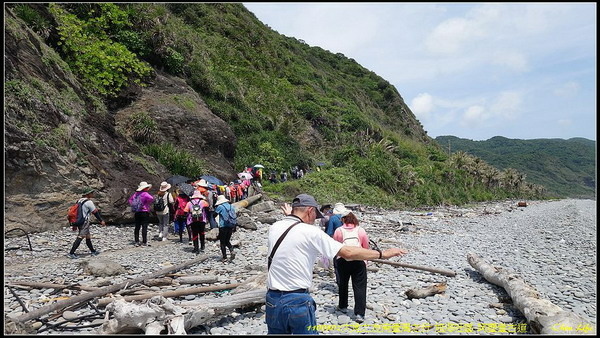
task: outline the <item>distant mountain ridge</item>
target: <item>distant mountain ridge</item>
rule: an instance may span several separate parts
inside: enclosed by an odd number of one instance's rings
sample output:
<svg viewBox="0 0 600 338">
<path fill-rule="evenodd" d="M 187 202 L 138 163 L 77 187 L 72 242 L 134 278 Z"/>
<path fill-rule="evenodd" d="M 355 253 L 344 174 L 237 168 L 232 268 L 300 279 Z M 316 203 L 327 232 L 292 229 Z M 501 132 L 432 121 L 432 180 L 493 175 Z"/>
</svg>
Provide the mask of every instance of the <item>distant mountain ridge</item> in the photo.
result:
<svg viewBox="0 0 600 338">
<path fill-rule="evenodd" d="M 536 184 L 543 185 L 551 196 L 559 197 L 588 198 L 596 199 L 596 141 L 583 138 L 559 139 L 533 139 L 529 140 L 513 139 L 497 136 L 484 141 L 476 141 L 450 136 L 439 136 L 434 139 L 439 145 L 453 153 L 461 151 L 480 158 L 498 169 L 512 168 L 527 175 L 527 180 Z"/>
</svg>

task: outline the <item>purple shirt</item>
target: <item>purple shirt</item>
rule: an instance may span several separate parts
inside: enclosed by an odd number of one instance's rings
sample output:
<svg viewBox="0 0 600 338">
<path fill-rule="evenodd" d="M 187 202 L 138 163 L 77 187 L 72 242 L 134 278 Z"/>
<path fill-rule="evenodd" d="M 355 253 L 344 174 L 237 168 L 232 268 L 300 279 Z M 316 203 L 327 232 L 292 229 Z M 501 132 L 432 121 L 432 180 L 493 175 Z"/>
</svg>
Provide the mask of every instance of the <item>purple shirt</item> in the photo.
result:
<svg viewBox="0 0 600 338">
<path fill-rule="evenodd" d="M 151 210 L 151 206 L 154 200 L 154 198 L 148 192 L 144 191 L 138 191 L 140 192 L 136 192 L 132 195 L 131 196 L 128 201 L 129 205 L 132 205 L 133 202 L 139 195 L 141 207 L 136 211 L 139 212 L 150 212 Z"/>
</svg>

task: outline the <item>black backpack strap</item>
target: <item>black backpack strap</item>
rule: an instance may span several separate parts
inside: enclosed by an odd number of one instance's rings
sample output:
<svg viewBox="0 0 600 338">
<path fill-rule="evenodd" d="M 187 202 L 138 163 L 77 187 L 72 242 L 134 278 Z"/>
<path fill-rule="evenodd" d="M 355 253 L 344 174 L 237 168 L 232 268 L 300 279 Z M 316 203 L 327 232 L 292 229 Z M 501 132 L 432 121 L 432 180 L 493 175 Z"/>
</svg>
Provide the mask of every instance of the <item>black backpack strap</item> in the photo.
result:
<svg viewBox="0 0 600 338">
<path fill-rule="evenodd" d="M 268 269 L 270 268 L 272 261 L 274 255 L 276 251 L 280 245 L 283 240 L 291 229 L 296 225 L 302 222 L 300 221 L 298 221 L 290 226 L 279 238 L 274 246 L 272 251 L 269 257 L 268 258 Z"/>
</svg>

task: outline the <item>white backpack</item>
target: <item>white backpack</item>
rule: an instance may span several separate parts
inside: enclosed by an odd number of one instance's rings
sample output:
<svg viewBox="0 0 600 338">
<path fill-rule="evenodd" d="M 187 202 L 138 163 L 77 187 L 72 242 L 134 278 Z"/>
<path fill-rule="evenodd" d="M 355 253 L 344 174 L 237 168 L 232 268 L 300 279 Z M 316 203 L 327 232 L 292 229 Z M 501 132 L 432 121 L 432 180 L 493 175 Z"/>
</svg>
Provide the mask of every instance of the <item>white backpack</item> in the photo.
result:
<svg viewBox="0 0 600 338">
<path fill-rule="evenodd" d="M 340 227 L 343 237 L 343 241 L 341 242 L 345 245 L 351 246 L 362 247 L 359 239 L 358 234 L 360 227 L 361 226 L 357 226 L 352 229 L 347 229 L 343 227 Z"/>
</svg>

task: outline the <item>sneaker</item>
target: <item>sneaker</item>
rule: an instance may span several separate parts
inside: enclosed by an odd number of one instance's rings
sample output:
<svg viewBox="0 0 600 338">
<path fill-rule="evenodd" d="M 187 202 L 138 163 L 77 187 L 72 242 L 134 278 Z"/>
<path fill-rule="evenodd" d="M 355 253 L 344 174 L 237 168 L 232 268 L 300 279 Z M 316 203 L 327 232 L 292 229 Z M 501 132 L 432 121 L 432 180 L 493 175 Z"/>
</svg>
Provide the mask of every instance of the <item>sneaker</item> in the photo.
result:
<svg viewBox="0 0 600 338">
<path fill-rule="evenodd" d="M 188 245 L 193 245 L 193 241 L 190 240 L 188 243 Z"/>
<path fill-rule="evenodd" d="M 230 260 L 233 261 L 235 257 L 235 253 L 233 252 L 231 252 L 230 256 Z"/>
<path fill-rule="evenodd" d="M 141 243 L 139 242 L 135 242 L 134 246 L 135 245 L 137 247 L 141 246 Z"/>
<path fill-rule="evenodd" d="M 338 306 L 336 306 L 336 310 L 341 312 L 343 313 L 347 313 L 347 310 L 349 309 L 345 308 L 341 308 Z"/>
<path fill-rule="evenodd" d="M 67 258 L 68 257 L 72 259 L 76 259 L 80 257 L 76 254 L 69 254 L 71 253 L 67 254 Z"/>
<path fill-rule="evenodd" d="M 163 237 L 162 233 L 159 233 L 158 236 L 158 238 L 163 238 Z"/>
<path fill-rule="evenodd" d="M 100 254 L 101 253 L 97 250 L 92 252 L 91 253 L 92 256 L 96 256 Z"/>
<path fill-rule="evenodd" d="M 220 261 L 224 263 L 225 262 L 227 262 L 227 257 L 223 257 Z"/>
<path fill-rule="evenodd" d="M 143 243 L 145 244 L 142 244 L 142 246 L 149 247 L 151 247 L 151 244 L 147 243 Z"/>
<path fill-rule="evenodd" d="M 356 315 L 355 321 L 358 323 L 360 323 L 364 322 L 365 318 L 364 320 L 364 316 L 360 315 Z"/>
<path fill-rule="evenodd" d="M 166 237 L 165 237 L 164 236 L 162 240 L 163 242 L 168 240 L 167 239 Z"/>
</svg>

